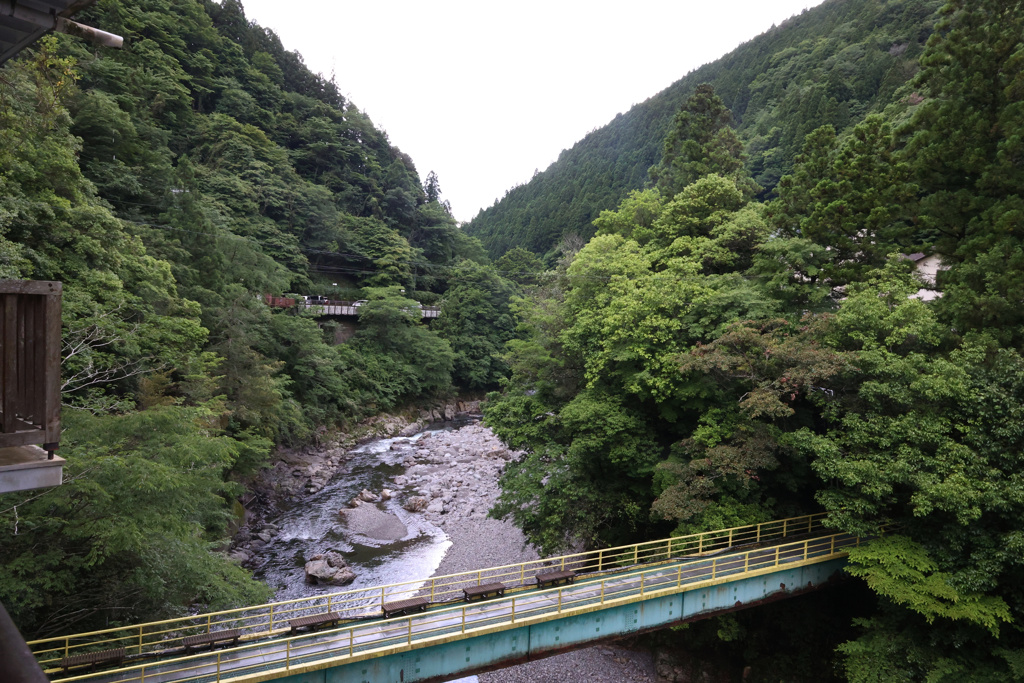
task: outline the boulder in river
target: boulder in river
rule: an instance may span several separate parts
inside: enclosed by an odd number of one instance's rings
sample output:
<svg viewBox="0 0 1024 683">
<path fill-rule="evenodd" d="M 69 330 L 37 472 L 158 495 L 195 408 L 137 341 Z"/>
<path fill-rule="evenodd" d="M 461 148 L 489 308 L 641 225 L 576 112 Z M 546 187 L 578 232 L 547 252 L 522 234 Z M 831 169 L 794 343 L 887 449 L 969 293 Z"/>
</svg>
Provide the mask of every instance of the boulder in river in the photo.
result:
<svg viewBox="0 0 1024 683">
<path fill-rule="evenodd" d="M 425 510 L 428 506 L 430 501 L 425 496 L 414 496 L 407 499 L 403 507 L 408 511 L 413 512 L 419 512 Z"/>
<path fill-rule="evenodd" d="M 381 490 L 380 499 L 384 501 L 390 500 L 393 496 L 393 492 L 389 489 L 386 488 Z"/>
<path fill-rule="evenodd" d="M 359 499 L 366 502 L 378 502 L 381 498 L 367 489 L 363 489 L 357 497 Z"/>
<path fill-rule="evenodd" d="M 314 555 L 305 565 L 306 582 L 315 585 L 319 584 L 340 585 L 345 585 L 350 583 L 356 578 L 356 574 L 350 569 L 344 559 L 338 553 L 332 552 Z"/>
</svg>

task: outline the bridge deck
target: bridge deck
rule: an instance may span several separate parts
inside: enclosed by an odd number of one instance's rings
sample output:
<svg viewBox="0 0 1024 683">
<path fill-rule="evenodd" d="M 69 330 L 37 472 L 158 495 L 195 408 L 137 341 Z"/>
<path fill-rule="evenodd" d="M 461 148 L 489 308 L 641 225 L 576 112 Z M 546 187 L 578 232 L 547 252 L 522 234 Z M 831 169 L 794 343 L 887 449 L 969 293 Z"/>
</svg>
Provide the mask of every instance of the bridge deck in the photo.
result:
<svg viewBox="0 0 1024 683">
<path fill-rule="evenodd" d="M 168 683 L 179 681 L 218 681 L 237 677 L 264 676 L 276 670 L 283 676 L 301 666 L 326 660 L 351 661 L 394 651 L 398 648 L 423 647 L 484 632 L 489 629 L 515 628 L 525 624 L 588 612 L 664 594 L 675 593 L 777 570 L 781 567 L 828 561 L 845 555 L 845 549 L 859 543 L 857 538 L 844 535 L 818 535 L 799 541 L 709 557 L 669 557 L 650 567 L 617 568 L 579 576 L 577 583 L 547 590 L 522 590 L 491 601 L 436 608 L 417 616 L 361 621 L 316 634 L 294 637 L 271 637 L 219 652 L 151 661 L 110 671 L 55 680 Z"/>
</svg>

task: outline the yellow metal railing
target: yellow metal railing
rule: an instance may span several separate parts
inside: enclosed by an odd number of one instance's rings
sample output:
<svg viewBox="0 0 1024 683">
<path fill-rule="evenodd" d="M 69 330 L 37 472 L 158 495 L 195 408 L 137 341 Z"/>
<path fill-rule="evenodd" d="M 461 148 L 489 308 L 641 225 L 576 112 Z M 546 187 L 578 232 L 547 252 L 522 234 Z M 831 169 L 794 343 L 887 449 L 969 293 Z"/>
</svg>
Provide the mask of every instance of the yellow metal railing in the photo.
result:
<svg viewBox="0 0 1024 683">
<path fill-rule="evenodd" d="M 636 565 L 668 562 L 678 558 L 718 553 L 739 546 L 774 542 L 799 535 L 821 533 L 824 514 L 819 513 L 769 522 L 573 554 L 419 580 L 215 612 L 136 625 L 32 641 L 28 643 L 43 668 L 54 668 L 62 658 L 82 652 L 124 647 L 130 655 L 169 655 L 181 647 L 186 636 L 226 629 L 243 629 L 243 640 L 261 639 L 290 631 L 288 621 L 298 617 L 335 611 L 344 619 L 363 619 L 379 616 L 382 603 L 421 596 L 434 603 L 462 600 L 462 588 L 484 583 L 501 582 L 513 591 L 532 586 L 535 574 L 543 571 L 571 569 L 579 573 L 619 571 Z"/>
<path fill-rule="evenodd" d="M 217 652 L 177 658 L 89 674 L 53 679 L 64 683 L 100 679 L 110 683 L 181 680 L 201 676 L 206 680 L 234 679 L 251 675 L 285 674 L 303 665 L 330 660 L 340 665 L 356 656 L 369 657 L 403 648 L 421 646 L 496 629 L 511 627 L 694 589 L 808 563 L 822 562 L 845 556 L 848 548 L 858 545 L 860 539 L 843 534 L 832 534 L 790 543 L 703 558 L 696 558 L 605 575 L 559 588 L 518 593 L 504 599 L 442 608 L 421 615 L 394 618 L 369 624 L 349 625 L 321 633 L 264 641 Z"/>
</svg>

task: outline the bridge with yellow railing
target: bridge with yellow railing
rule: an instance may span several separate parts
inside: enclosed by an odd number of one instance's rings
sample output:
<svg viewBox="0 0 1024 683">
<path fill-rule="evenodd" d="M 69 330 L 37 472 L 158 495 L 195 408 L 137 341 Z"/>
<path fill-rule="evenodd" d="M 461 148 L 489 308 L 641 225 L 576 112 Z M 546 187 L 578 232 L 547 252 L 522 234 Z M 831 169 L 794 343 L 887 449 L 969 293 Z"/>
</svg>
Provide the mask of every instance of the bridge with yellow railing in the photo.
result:
<svg viewBox="0 0 1024 683">
<path fill-rule="evenodd" d="M 823 514 L 800 517 L 407 582 L 35 641 L 28 643 L 52 681 L 168 683 L 174 681 L 261 681 L 274 679 L 297 683 L 320 681 L 429 681 L 464 675 L 706 616 L 821 586 L 843 568 L 847 549 L 860 543 L 858 538 L 830 532 L 822 527 Z M 124 649 L 124 659 L 102 671 L 62 670 L 62 661 L 77 654 Z M 239 644 L 223 649 L 191 655 L 184 646 L 186 637 L 237 628 Z M 288 623 L 296 618 L 334 612 L 342 619 L 336 627 L 297 636 Z M 411 598 L 425 598 L 431 607 L 421 614 L 382 619 L 381 605 Z M 508 587 L 504 596 L 470 603 L 463 602 L 463 588 L 496 582 Z M 538 591 L 536 573 L 570 569 L 578 573 L 575 583 Z"/>
</svg>

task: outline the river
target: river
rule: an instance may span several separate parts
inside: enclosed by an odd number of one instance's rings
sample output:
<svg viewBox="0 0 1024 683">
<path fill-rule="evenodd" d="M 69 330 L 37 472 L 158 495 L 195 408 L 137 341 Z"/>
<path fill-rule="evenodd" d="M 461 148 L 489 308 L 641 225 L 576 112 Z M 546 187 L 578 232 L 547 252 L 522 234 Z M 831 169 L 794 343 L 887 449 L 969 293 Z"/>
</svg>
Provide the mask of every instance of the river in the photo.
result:
<svg viewBox="0 0 1024 683">
<path fill-rule="evenodd" d="M 486 518 L 486 513 L 498 495 L 497 480 L 507 461 L 515 457 L 476 419 L 464 419 L 411 436 L 379 439 L 364 443 L 334 462 L 332 476 L 319 491 L 301 494 L 286 503 L 278 502 L 275 512 L 259 530 L 269 536 L 262 547 L 246 547 L 255 554 L 248 566 L 255 567 L 255 576 L 275 589 L 277 601 L 426 578 L 435 573 L 448 574 L 538 558 L 519 530 L 510 523 Z M 534 683 L 586 681 L 651 681 L 654 673 L 650 658 L 616 648 L 603 647 L 577 651 L 468 678 L 453 679 L 453 683 Z M 329 551 L 339 552 L 357 575 L 352 584 L 343 587 L 305 583 L 304 563 L 314 555 Z M 355 518 L 366 520 L 365 514 L 341 513 L 364 489 L 376 494 L 387 488 L 393 492 L 392 499 L 363 504 L 359 509 L 389 523 L 357 524 Z M 409 512 L 401 506 L 411 495 L 422 495 L 432 503 L 424 512 Z M 277 476 L 293 477 L 292 465 L 281 469 Z"/>
</svg>

